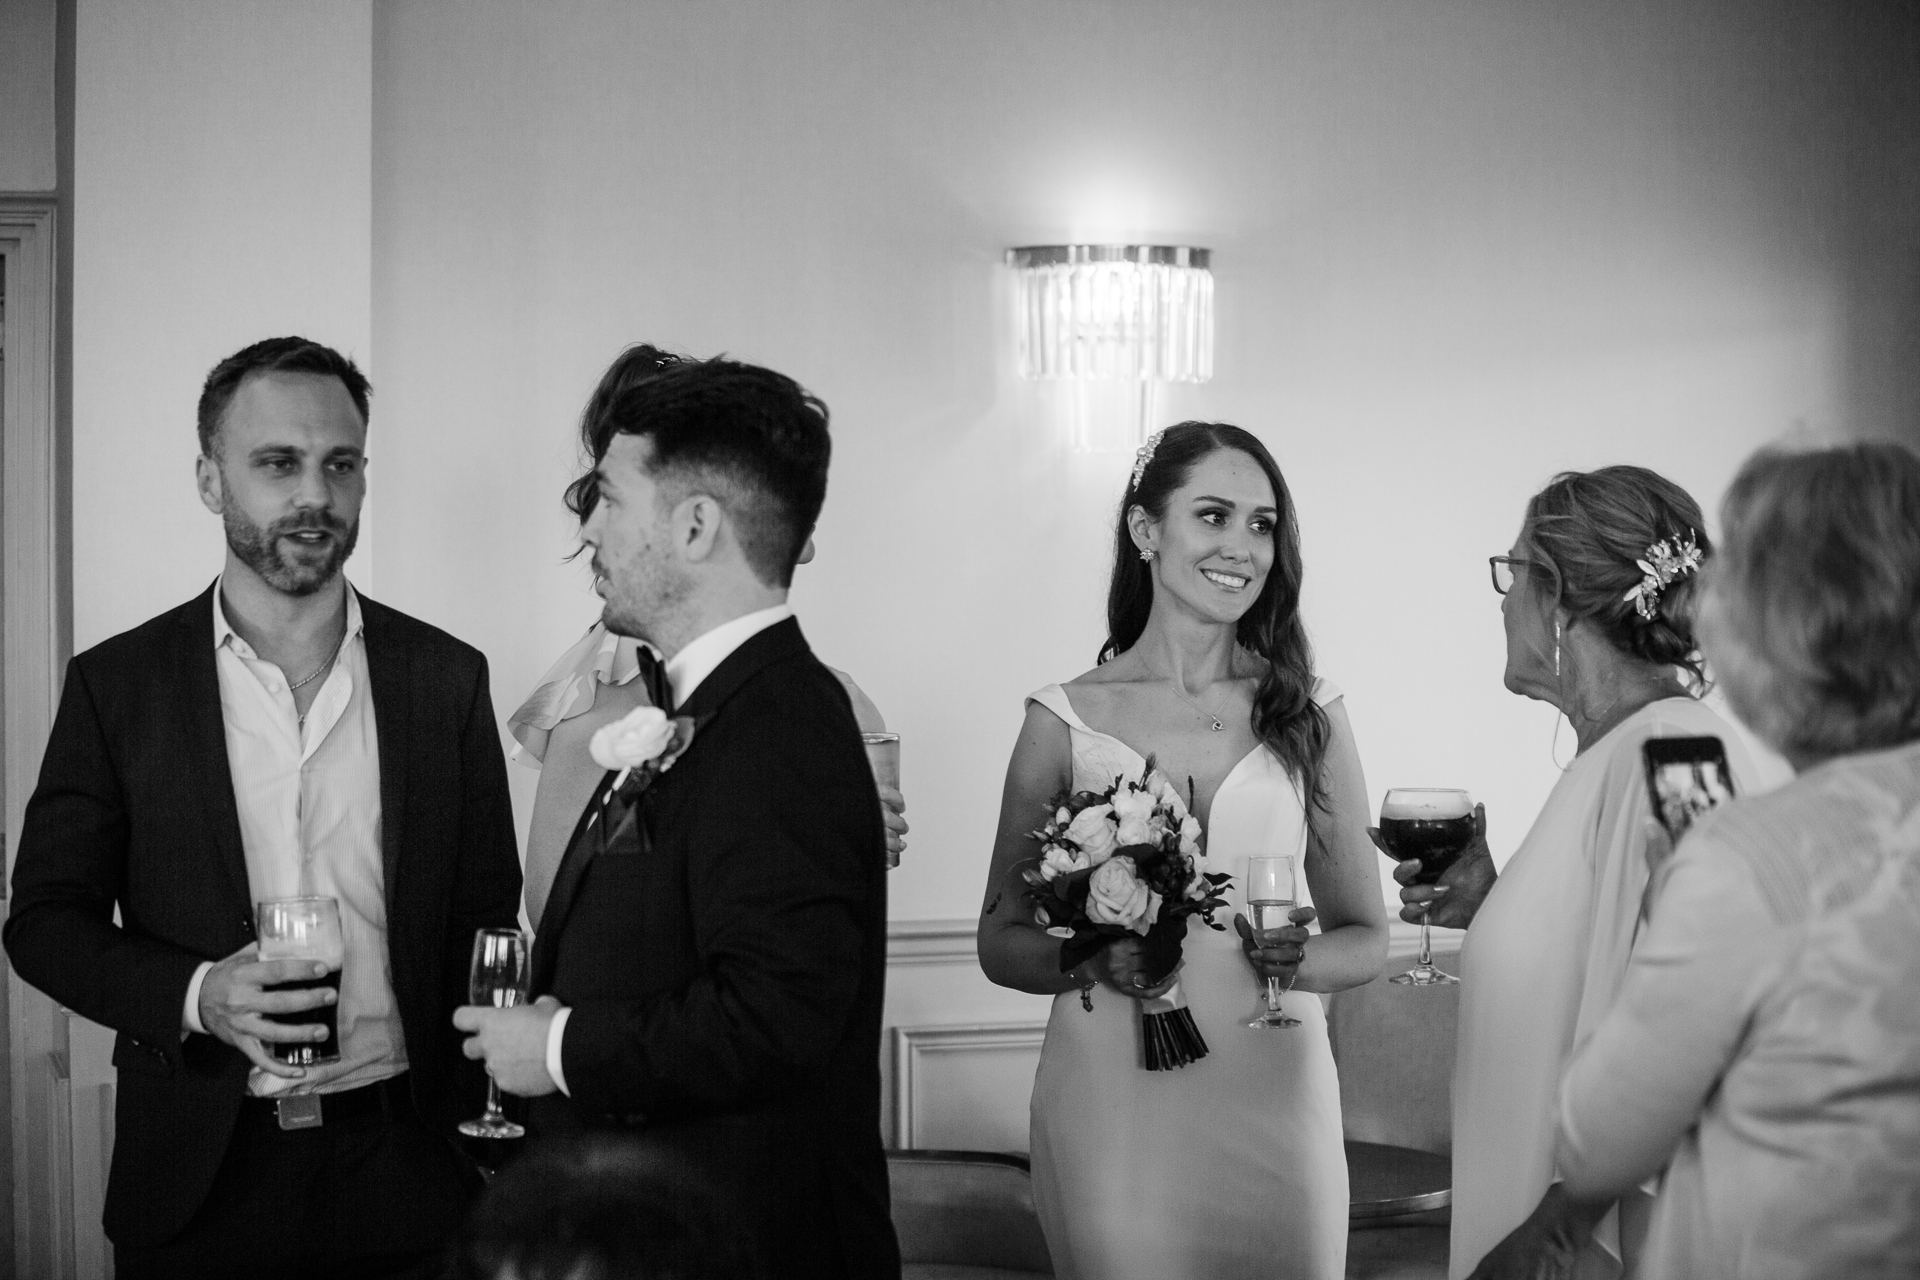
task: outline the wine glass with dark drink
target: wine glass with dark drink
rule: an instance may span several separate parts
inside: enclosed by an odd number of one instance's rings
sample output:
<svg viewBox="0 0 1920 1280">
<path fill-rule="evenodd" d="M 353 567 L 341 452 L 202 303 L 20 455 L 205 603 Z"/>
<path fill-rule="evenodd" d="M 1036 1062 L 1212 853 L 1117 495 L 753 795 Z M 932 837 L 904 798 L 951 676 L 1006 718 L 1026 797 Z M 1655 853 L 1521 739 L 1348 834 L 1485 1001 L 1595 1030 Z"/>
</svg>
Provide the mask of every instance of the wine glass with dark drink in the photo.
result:
<svg viewBox="0 0 1920 1280">
<path fill-rule="evenodd" d="M 1249 926 L 1262 948 L 1277 943 L 1279 932 L 1291 925 L 1291 913 L 1296 907 L 1294 860 L 1291 856 L 1257 856 L 1249 859 L 1245 890 Z M 1282 1009 L 1282 990 L 1278 978 L 1268 977 L 1266 981 L 1265 1008 L 1248 1026 L 1257 1029 L 1291 1028 L 1301 1025 L 1300 1020 L 1289 1015 Z"/>
<path fill-rule="evenodd" d="M 517 929 L 484 928 L 476 931 L 471 958 L 469 1000 L 474 1005 L 501 1008 L 517 1006 L 525 1000 L 530 979 L 528 937 Z M 459 1132 L 471 1138 L 514 1139 L 525 1136 L 524 1127 L 508 1119 L 502 1111 L 497 1081 L 489 1073 L 487 1105 L 482 1117 L 459 1124 Z"/>
<path fill-rule="evenodd" d="M 337 899 L 310 896 L 262 901 L 256 908 L 256 933 L 261 961 L 294 959 L 316 961 L 328 966 L 326 976 L 272 985 L 271 989 L 293 991 L 329 988 L 336 994 L 334 1002 L 298 1012 L 266 1015 L 268 1020 L 285 1025 L 319 1025 L 325 1028 L 325 1037 L 317 1041 L 267 1043 L 266 1048 L 277 1061 L 303 1067 L 339 1061 L 338 1004 L 344 954 Z"/>
<path fill-rule="evenodd" d="M 1399 861 L 1418 860 L 1421 869 L 1410 883 L 1433 886 L 1471 845 L 1476 837 L 1472 798 L 1465 790 L 1432 788 L 1396 788 L 1388 791 L 1383 801 L 1379 825 L 1381 841 Z M 1421 919 L 1421 941 L 1419 959 L 1412 969 L 1391 978 L 1392 983 L 1417 986 L 1457 984 L 1459 980 L 1432 965 L 1428 912 L 1423 908 Z"/>
</svg>

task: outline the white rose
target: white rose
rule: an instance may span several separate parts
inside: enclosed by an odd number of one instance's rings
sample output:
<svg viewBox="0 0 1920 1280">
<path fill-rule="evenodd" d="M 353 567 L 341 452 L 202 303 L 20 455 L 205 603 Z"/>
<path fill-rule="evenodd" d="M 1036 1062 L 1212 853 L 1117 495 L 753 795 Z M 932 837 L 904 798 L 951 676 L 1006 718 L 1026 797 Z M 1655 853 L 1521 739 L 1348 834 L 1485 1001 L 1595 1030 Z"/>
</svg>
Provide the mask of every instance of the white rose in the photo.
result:
<svg viewBox="0 0 1920 1280">
<path fill-rule="evenodd" d="M 1063 834 L 1064 838 L 1076 843 L 1089 860 L 1088 865 L 1098 865 L 1106 861 L 1116 847 L 1115 827 L 1111 817 L 1113 810 L 1112 805 L 1091 806 L 1077 814 Z"/>
<path fill-rule="evenodd" d="M 1117 843 L 1122 846 L 1151 843 L 1150 821 L 1156 802 L 1151 792 L 1139 792 L 1124 787 L 1114 795 L 1113 809 L 1118 821 Z"/>
<path fill-rule="evenodd" d="M 1088 868 L 1093 864 L 1085 853 L 1072 851 L 1059 844 L 1049 844 L 1044 849 L 1040 873 L 1044 879 L 1050 882 L 1059 876 Z"/>
<path fill-rule="evenodd" d="M 1128 856 L 1113 856 L 1096 868 L 1088 881 L 1087 914 L 1095 923 L 1121 926 L 1143 934 L 1147 931 L 1146 914 L 1150 906 L 1151 892 L 1137 877 L 1134 861 Z"/>
<path fill-rule="evenodd" d="M 657 759 L 672 741 L 675 732 L 673 723 L 658 706 L 638 706 L 626 716 L 595 731 L 590 741 L 590 753 L 594 761 L 605 769 L 629 770 Z"/>
</svg>

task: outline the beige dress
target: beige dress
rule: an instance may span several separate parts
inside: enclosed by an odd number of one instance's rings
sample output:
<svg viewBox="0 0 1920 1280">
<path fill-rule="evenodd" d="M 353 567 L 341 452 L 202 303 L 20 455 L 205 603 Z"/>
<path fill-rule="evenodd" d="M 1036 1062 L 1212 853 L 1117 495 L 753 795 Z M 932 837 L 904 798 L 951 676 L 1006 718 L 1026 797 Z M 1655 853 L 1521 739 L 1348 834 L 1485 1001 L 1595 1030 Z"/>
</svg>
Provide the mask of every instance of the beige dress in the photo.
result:
<svg viewBox="0 0 1920 1280">
<path fill-rule="evenodd" d="M 1648 878 L 1647 826 L 1651 819 L 1640 748 L 1652 736 L 1718 736 L 1724 742 L 1738 792 L 1751 790 L 1755 773 L 1736 732 L 1711 709 L 1688 697 L 1656 701 L 1627 719 L 1574 759 L 1472 922 L 1461 951 L 1459 1023 L 1453 1086 L 1453 1200 L 1449 1276 L 1459 1280 L 1532 1211 L 1553 1181 L 1558 1089 L 1563 1067 L 1611 1005 L 1627 970 Z M 1580 1259 L 1577 1277 L 1622 1275 L 1617 1217 L 1611 1212 Z"/>
<path fill-rule="evenodd" d="M 1573 1187 L 1618 1185 L 1666 1165 L 1639 1271 L 1642 1280 L 1872 1280 L 1920 1276 L 1920 743 L 1831 761 L 1775 793 L 1735 803 L 1705 821 L 1673 857 L 1618 1000 L 1567 1073 L 1562 1102 L 1562 1167 Z"/>
<path fill-rule="evenodd" d="M 1031 1098 L 1032 1175 L 1036 1205 L 1059 1280 L 1341 1280 L 1344 1270 L 1349 1199 L 1338 1084 L 1322 1002 L 1310 993 L 1288 993 L 1282 1006 L 1303 1024 L 1288 1030 L 1253 1030 L 1245 1025 L 1263 1006 L 1260 987 L 1230 926 L 1233 911 L 1246 911 L 1242 894 L 1248 856 L 1264 853 L 1304 854 L 1308 829 L 1297 786 L 1264 744 L 1237 763 L 1214 796 L 1207 834 L 1207 866 L 1235 876 L 1219 933 L 1195 918 L 1187 931 L 1179 982 L 1211 1053 L 1181 1070 L 1144 1071 L 1134 1002 L 1106 988 L 1096 989 L 1089 1013 L 1074 990 L 1055 997 Z M 1118 774 L 1138 779 L 1145 763 L 1130 746 L 1083 723 L 1059 685 L 1031 695 L 1071 728 L 1074 788 L 1104 790 Z M 1340 695 L 1321 681 L 1314 696 L 1324 706 Z"/>
</svg>

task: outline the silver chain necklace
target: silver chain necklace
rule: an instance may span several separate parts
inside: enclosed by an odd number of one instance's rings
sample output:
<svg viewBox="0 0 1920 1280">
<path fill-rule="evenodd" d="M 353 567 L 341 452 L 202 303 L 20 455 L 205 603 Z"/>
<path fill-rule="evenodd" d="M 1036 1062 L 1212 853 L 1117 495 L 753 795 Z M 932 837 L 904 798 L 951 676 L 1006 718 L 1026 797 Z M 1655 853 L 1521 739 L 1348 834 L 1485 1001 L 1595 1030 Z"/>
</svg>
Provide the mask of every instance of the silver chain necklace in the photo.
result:
<svg viewBox="0 0 1920 1280">
<path fill-rule="evenodd" d="M 347 638 L 344 633 L 341 640 L 326 660 L 309 675 L 288 685 L 289 692 L 296 690 L 313 681 L 333 665 L 343 648 Z"/>
</svg>

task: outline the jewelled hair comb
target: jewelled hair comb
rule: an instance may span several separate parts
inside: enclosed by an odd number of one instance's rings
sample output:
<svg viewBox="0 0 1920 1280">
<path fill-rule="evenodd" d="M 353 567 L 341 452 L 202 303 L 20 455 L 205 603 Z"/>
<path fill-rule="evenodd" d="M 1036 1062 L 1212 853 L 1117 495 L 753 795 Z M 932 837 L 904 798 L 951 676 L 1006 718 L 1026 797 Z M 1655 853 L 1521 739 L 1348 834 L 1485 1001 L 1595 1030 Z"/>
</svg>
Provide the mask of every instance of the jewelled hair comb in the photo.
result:
<svg viewBox="0 0 1920 1280">
<path fill-rule="evenodd" d="M 1634 601 L 1641 618 L 1651 621 L 1657 617 L 1659 600 L 1663 591 L 1681 576 L 1697 571 L 1703 561 L 1693 530 L 1689 530 L 1683 543 L 1678 535 L 1658 541 L 1648 547 L 1644 558 L 1635 562 L 1645 575 L 1640 583 L 1624 594 L 1623 599 Z"/>
<path fill-rule="evenodd" d="M 1136 452 L 1136 458 L 1131 477 L 1130 490 L 1137 490 L 1145 471 L 1149 465 L 1159 444 L 1164 436 L 1165 430 L 1154 432 Z"/>
</svg>

